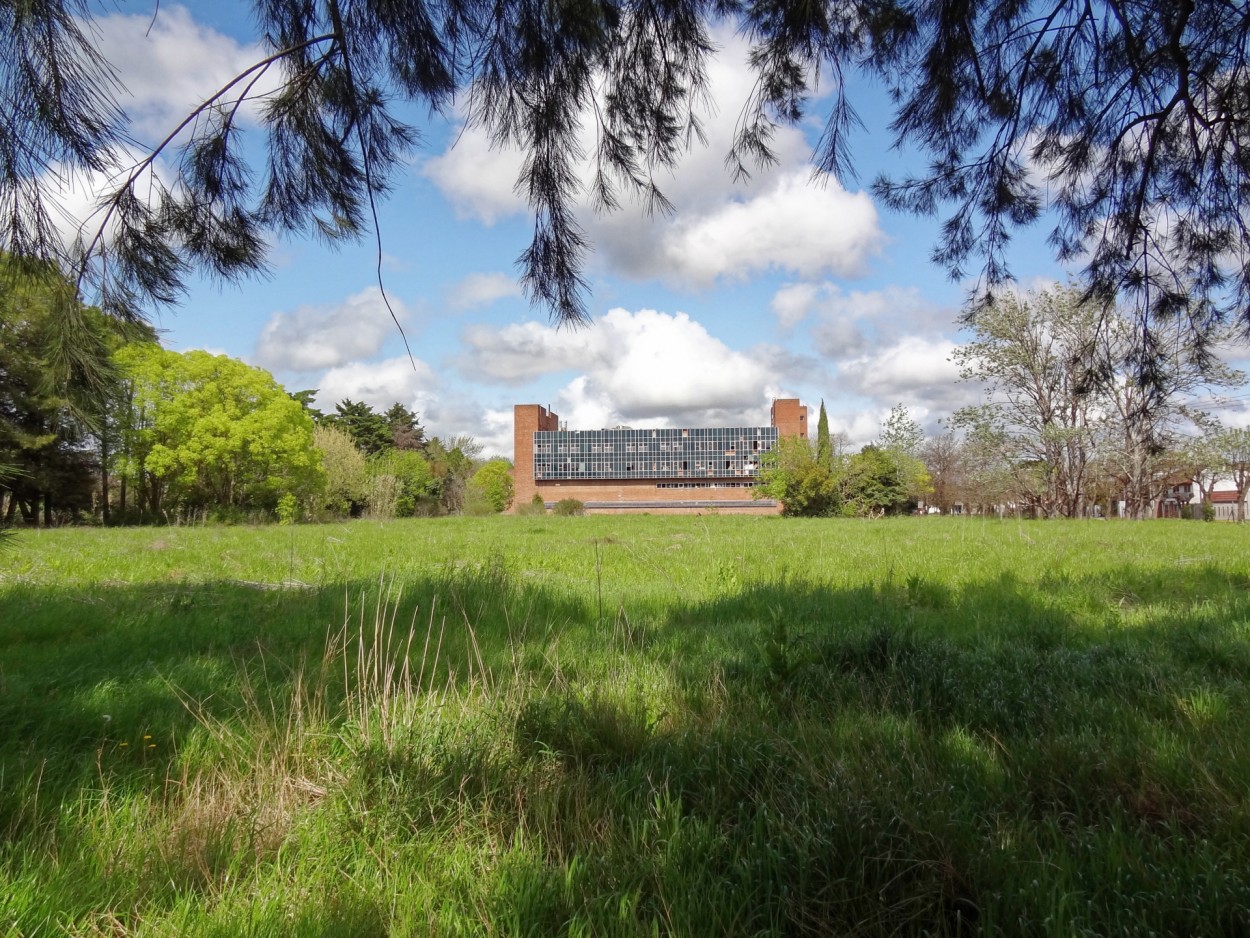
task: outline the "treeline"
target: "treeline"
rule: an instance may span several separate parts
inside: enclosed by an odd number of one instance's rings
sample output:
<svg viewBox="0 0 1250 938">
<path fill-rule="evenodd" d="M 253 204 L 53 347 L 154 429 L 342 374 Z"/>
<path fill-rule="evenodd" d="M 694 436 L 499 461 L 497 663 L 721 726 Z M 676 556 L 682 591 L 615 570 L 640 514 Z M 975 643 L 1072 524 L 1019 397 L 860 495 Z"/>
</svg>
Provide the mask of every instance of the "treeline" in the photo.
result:
<svg viewBox="0 0 1250 938">
<path fill-rule="evenodd" d="M 472 437 L 427 438 L 416 414 L 397 403 L 381 415 L 366 404 L 346 400 L 325 416 L 311 406 L 313 390 L 290 395 L 267 372 L 230 358 L 201 351 L 179 353 L 163 349 L 150 329 L 124 324 L 75 303 L 71 288 L 56 276 L 12 270 L 3 260 L 0 285 L 0 523 L 52 524 L 70 522 L 143 523 L 325 519 L 353 516 L 387 517 L 504 511 L 512 501 L 511 465 L 501 460 L 482 461 Z"/>
<path fill-rule="evenodd" d="M 845 440 L 829 436 L 822 408 L 817 441 L 786 442 L 764 470 L 759 494 L 782 499 L 789 514 L 870 515 L 936 509 L 946 513 L 1013 514 L 1031 517 L 1150 517 L 1168 498 L 1177 514 L 1211 515 L 1211 495 L 1219 483 L 1236 494 L 1236 518 L 1244 521 L 1246 495 L 1250 488 L 1250 429 L 1225 427 L 1201 406 L 1226 388 L 1243 388 L 1247 376 L 1223 364 L 1215 353 L 1224 335 L 1197 342 L 1181 316 L 1144 337 L 1131 315 L 1083 302 L 1079 288 L 1057 285 L 1023 295 L 1006 295 L 977 315 L 971 340 L 953 354 L 964 380 L 979 387 L 981 403 L 959 409 L 942 421 L 942 432 L 928 438 L 903 407 L 894 408 L 879 440 L 855 454 L 845 452 Z M 1190 491 L 1199 501 L 1189 506 Z"/>
</svg>

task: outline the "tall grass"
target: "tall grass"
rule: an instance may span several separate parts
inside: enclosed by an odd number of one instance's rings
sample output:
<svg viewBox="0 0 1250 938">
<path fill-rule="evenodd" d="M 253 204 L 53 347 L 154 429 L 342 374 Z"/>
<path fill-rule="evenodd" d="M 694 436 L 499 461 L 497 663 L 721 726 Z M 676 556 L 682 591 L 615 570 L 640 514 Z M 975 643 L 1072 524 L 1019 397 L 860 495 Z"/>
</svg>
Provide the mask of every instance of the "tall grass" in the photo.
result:
<svg viewBox="0 0 1250 938">
<path fill-rule="evenodd" d="M 23 535 L 0 569 L 0 928 L 17 935 L 796 934 L 1240 934 L 1250 930 L 1250 740 L 1250 585 L 1243 531 L 1195 524 L 1028 524 L 920 519 L 871 524 L 718 517 L 674 519 L 589 517 L 420 521 L 296 528 L 57 532 Z"/>
</svg>

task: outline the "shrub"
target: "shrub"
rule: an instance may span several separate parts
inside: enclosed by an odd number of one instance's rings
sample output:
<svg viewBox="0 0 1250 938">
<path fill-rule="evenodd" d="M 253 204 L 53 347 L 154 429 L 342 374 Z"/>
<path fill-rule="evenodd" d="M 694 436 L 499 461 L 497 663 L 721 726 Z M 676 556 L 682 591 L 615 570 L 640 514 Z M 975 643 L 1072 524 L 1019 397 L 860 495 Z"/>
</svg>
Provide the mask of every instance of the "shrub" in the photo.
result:
<svg viewBox="0 0 1250 938">
<path fill-rule="evenodd" d="M 585 512 L 585 505 L 581 500 L 574 498 L 565 498 L 556 503 L 553 510 L 555 515 L 566 516 L 583 515 Z"/>
<path fill-rule="evenodd" d="M 286 525 L 294 524 L 298 517 L 299 509 L 298 499 L 293 493 L 287 492 L 278 499 L 276 510 L 279 524 Z"/>
</svg>

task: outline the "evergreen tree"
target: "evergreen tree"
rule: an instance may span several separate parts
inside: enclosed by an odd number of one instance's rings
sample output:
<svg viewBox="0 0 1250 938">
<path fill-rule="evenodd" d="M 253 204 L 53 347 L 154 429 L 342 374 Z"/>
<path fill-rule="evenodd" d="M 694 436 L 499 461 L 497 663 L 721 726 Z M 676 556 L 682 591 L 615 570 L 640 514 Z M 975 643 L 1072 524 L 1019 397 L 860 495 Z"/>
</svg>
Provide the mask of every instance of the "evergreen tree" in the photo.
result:
<svg viewBox="0 0 1250 938">
<path fill-rule="evenodd" d="M 392 444 L 395 449 L 403 451 L 412 450 L 423 450 L 425 443 L 425 431 L 420 425 L 418 415 L 396 401 L 383 416 L 392 434 Z"/>
<path fill-rule="evenodd" d="M 832 468 L 834 455 L 825 405 L 822 397 L 820 405 L 817 432 L 817 439 L 816 460 L 822 465 Z"/>
<path fill-rule="evenodd" d="M 334 414 L 328 416 L 326 420 L 329 424 L 341 428 L 349 434 L 358 449 L 368 457 L 393 448 L 392 433 L 385 417 L 377 413 L 369 404 L 345 399 L 337 404 Z"/>
</svg>

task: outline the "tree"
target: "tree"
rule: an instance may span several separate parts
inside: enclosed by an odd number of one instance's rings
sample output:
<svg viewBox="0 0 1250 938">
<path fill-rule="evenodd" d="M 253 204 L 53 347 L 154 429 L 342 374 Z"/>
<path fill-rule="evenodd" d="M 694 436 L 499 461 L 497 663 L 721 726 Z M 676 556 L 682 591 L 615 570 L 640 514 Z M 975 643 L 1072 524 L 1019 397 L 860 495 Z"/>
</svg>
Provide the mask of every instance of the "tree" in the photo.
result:
<svg viewBox="0 0 1250 938">
<path fill-rule="evenodd" d="M 341 428 L 351 436 L 357 448 L 367 456 L 373 455 L 393 449 L 392 431 L 385 417 L 377 413 L 372 406 L 364 402 L 354 402 L 349 399 L 345 399 L 336 405 L 335 412 L 325 418 L 325 422 Z"/>
<path fill-rule="evenodd" d="M 1177 470 L 1185 475 L 1198 489 L 1200 504 L 1205 507 L 1208 503 L 1215 484 L 1224 468 L 1224 457 L 1214 439 L 1222 430 L 1215 422 L 1204 422 L 1197 435 L 1185 439 L 1175 451 L 1174 459 Z"/>
<path fill-rule="evenodd" d="M 367 501 L 368 485 L 367 463 L 365 457 L 356 447 L 350 435 L 345 430 L 330 424 L 319 424 L 314 427 L 313 442 L 320 456 L 325 480 L 321 496 L 322 507 L 333 515 L 342 516 L 356 516 L 363 511 Z"/>
<path fill-rule="evenodd" d="M 969 460 L 966 446 L 952 431 L 948 431 L 927 440 L 921 452 L 921 458 L 931 482 L 932 492 L 931 502 L 944 514 L 951 514 L 956 504 L 968 506 L 970 500 L 969 471 Z"/>
<path fill-rule="evenodd" d="M 324 479 L 320 455 L 313 445 L 313 423 L 307 412 L 264 371 L 230 358 L 197 351 L 174 353 L 149 344 L 123 348 L 117 358 L 135 384 L 130 413 L 123 425 L 127 443 L 121 471 L 139 484 L 146 512 L 153 517 L 169 517 L 169 513 L 216 509 L 272 511 L 285 493 L 304 499 L 321 489 Z"/>
<path fill-rule="evenodd" d="M 12 470 L 0 482 L 0 492 L 8 490 L 7 520 L 11 520 L 19 508 L 25 521 L 35 521 L 41 505 L 44 523 L 50 525 L 58 508 L 70 513 L 92 509 L 95 471 L 101 469 L 103 517 L 108 521 L 108 401 L 119 389 L 119 375 L 112 361 L 112 352 L 136 334 L 90 308 L 72 306 L 73 286 L 53 271 L 18 264 L 0 254 L 0 461 Z M 99 461 L 92 451 L 92 439 L 99 441 Z M 67 343 L 66 329 L 76 332 L 76 341 Z"/>
<path fill-rule="evenodd" d="M 834 458 L 833 447 L 825 404 L 822 397 L 820 406 L 817 430 L 816 458 L 818 463 L 832 467 Z"/>
<path fill-rule="evenodd" d="M 1245 507 L 1247 492 L 1250 492 L 1250 428 L 1224 429 L 1213 436 L 1212 443 L 1221 458 L 1225 472 L 1233 483 L 1237 493 L 1236 521 L 1245 522 Z"/>
<path fill-rule="evenodd" d="M 847 135 L 858 119 L 848 95 L 852 73 L 885 85 L 894 104 L 895 143 L 916 150 L 928 172 L 913 178 L 876 180 L 875 189 L 890 205 L 927 215 L 949 208 L 934 257 L 956 277 L 978 261 L 989 289 L 1008 278 L 1006 252 L 1013 230 L 1049 216 L 1056 257 L 1084 260 L 1089 295 L 1105 305 L 1122 296 L 1144 328 L 1186 316 L 1198 341 L 1226 315 L 1250 323 L 1250 227 L 1244 219 L 1250 133 L 1247 81 L 1250 7 L 1222 0 L 1161 3 L 1115 0 L 1055 0 L 1044 8 L 1011 0 L 862 0 L 849 4 L 655 2 L 558 4 L 513 0 L 490 4 L 453 0 L 438 7 L 328 0 L 254 4 L 262 57 L 207 100 L 105 195 L 98 235 L 73 249 L 56 237 L 47 168 L 108 173 L 118 164 L 127 129 L 111 67 L 98 55 L 85 0 L 35 0 L 4 7 L 0 157 L 1 244 L 18 256 L 53 261 L 98 293 L 103 309 L 124 317 L 177 298 L 195 267 L 232 279 L 264 268 L 270 232 L 311 233 L 331 242 L 377 232 L 376 203 L 421 136 L 405 115 L 459 107 L 498 144 L 517 146 L 526 158 L 517 185 L 535 212 L 534 239 L 520 258 L 527 293 L 564 323 L 584 318 L 585 237 L 573 209 L 582 189 L 577 160 L 587 150 L 592 203 L 610 210 L 630 191 L 660 210 L 669 207 L 654 178 L 679 160 L 687 140 L 699 137 L 711 18 L 728 17 L 752 39 L 755 78 L 728 161 L 741 176 L 774 158 L 769 145 L 777 124 L 806 121 L 818 78 L 826 122 L 814 159 L 819 168 L 845 178 L 853 173 Z M 278 81 L 261 114 L 267 139 L 258 161 L 237 121 L 240 106 L 267 74 Z M 582 124 L 594 130 L 588 147 L 577 133 Z M 152 172 L 157 159 L 174 168 L 169 174 Z"/>
<path fill-rule="evenodd" d="M 823 517 L 838 514 L 842 505 L 841 481 L 839 473 L 833 464 L 820 461 L 809 440 L 804 437 L 784 437 L 778 441 L 777 448 L 763 455 L 757 484 L 752 492 L 754 498 L 770 498 L 782 502 L 783 515 L 791 516 Z"/>
<path fill-rule="evenodd" d="M 420 504 L 427 504 L 439 495 L 440 487 L 432 466 L 422 453 L 411 449 L 392 449 L 369 458 L 368 465 L 373 495 L 370 501 L 370 514 L 382 517 L 408 517 L 413 515 Z"/>
<path fill-rule="evenodd" d="M 909 482 L 894 455 L 880 447 L 869 445 L 849 459 L 842 486 L 844 495 L 845 513 L 868 517 L 880 515 L 905 513 L 914 505 Z"/>
<path fill-rule="evenodd" d="M 470 500 L 488 507 L 491 512 L 500 513 L 507 511 L 512 505 L 515 490 L 511 462 L 504 459 L 491 459 L 478 469 L 469 480 L 468 487 Z"/>
<path fill-rule="evenodd" d="M 425 452 L 430 462 L 437 484 L 439 510 L 447 514 L 459 514 L 463 509 L 467 483 L 475 468 L 475 459 L 481 450 L 481 445 L 466 434 L 446 439 L 432 437 L 426 445 Z"/>
<path fill-rule="evenodd" d="M 901 403 L 894 406 L 884 422 L 878 446 L 895 464 L 898 478 L 905 487 L 908 499 L 917 502 L 931 491 L 931 480 L 921 455 L 924 446 L 925 436 L 923 429 L 911 416 L 909 410 Z"/>
<path fill-rule="evenodd" d="M 425 431 L 420 425 L 418 415 L 396 401 L 385 413 L 383 417 L 391 431 L 393 448 L 400 450 L 421 450 L 425 442 Z"/>
<path fill-rule="evenodd" d="M 1177 463 L 1182 429 L 1197 416 L 1185 404 L 1200 392 L 1243 384 L 1246 375 L 1208 357 L 1181 322 L 1174 322 L 1155 329 L 1152 338 L 1148 361 L 1135 368 L 1124 367 L 1140 348 L 1140 338 L 1131 321 L 1118 312 L 1104 316 L 1092 346 L 1090 391 L 1103 415 L 1095 424 L 1098 454 L 1102 465 L 1121 481 L 1126 516 L 1134 518 L 1148 517 L 1152 502 L 1162 494 Z"/>
<path fill-rule="evenodd" d="M 952 355 L 964 379 L 982 383 L 988 400 L 984 405 L 963 409 L 954 415 L 954 426 L 966 429 L 979 428 L 982 443 L 998 445 L 1000 459 L 1008 465 L 1019 483 L 1015 495 L 1040 516 L 1080 517 L 1085 511 L 1084 484 L 1093 448 L 1091 408 L 1094 366 L 1092 355 L 1101 315 L 1074 287 L 1057 287 L 1020 296 L 1008 293 L 976 320 L 973 340 Z"/>
</svg>

